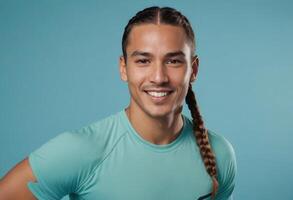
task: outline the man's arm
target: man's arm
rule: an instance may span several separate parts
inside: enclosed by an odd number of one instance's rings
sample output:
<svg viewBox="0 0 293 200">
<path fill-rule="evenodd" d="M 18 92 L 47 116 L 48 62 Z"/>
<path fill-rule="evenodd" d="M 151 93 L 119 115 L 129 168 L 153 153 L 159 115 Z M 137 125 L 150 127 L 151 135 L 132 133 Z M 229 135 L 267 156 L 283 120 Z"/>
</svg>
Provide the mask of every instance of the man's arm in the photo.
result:
<svg viewBox="0 0 293 200">
<path fill-rule="evenodd" d="M 30 200 L 37 200 L 34 196 L 30 191 L 27 186 L 28 181 L 29 182 L 36 182 L 36 178 L 33 173 L 29 163 L 28 158 L 26 158 L 20 162 L 13 167 L 0 181 L 0 200 L 13 200 L 17 199 Z"/>
</svg>

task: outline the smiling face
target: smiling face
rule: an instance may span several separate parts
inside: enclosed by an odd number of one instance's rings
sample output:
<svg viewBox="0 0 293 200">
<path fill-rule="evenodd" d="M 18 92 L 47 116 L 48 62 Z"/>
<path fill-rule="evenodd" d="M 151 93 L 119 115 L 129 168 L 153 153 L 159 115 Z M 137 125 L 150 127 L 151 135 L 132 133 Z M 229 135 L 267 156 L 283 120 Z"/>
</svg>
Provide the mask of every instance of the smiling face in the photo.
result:
<svg viewBox="0 0 293 200">
<path fill-rule="evenodd" d="M 197 57 L 192 57 L 191 52 L 192 52 L 183 28 L 176 26 L 161 24 L 143 24 L 134 26 L 129 34 L 126 50 L 127 54 L 127 63 L 121 55 L 120 59 L 120 71 L 121 79 L 127 82 L 131 96 L 130 106 L 130 110 L 147 115 L 154 118 L 166 117 L 175 113 L 181 111 L 186 94 L 187 94 L 189 83 L 195 79 L 198 67 L 198 61 Z"/>
</svg>

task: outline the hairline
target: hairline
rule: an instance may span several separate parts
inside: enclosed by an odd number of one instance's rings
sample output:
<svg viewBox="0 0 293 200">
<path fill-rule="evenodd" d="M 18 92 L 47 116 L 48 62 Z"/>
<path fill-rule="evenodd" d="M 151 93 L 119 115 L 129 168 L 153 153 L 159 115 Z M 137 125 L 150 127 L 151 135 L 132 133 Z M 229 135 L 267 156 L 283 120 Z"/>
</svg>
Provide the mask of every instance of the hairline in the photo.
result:
<svg viewBox="0 0 293 200">
<path fill-rule="evenodd" d="M 147 22 L 134 23 L 130 30 L 130 33 L 129 31 L 128 36 L 125 42 L 125 48 L 126 58 L 124 57 L 125 62 L 127 62 L 127 51 L 128 41 L 130 37 L 130 35 L 134 27 L 137 26 L 152 24 L 155 25 L 167 25 L 171 26 L 178 27 L 182 28 L 185 35 L 186 40 L 187 44 L 190 48 L 191 52 L 191 59 L 194 55 L 195 57 L 195 46 L 194 42 L 190 40 L 183 26 L 179 25 L 172 24 L 163 22 L 156 20 L 155 22 L 151 21 Z"/>
</svg>

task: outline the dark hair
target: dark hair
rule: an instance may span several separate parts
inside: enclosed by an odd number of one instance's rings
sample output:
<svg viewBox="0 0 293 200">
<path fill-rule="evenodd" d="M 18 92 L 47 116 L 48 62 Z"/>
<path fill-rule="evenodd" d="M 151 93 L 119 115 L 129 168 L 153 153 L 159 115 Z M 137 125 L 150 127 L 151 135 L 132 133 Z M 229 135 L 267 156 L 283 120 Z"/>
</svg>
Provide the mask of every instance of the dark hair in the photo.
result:
<svg viewBox="0 0 293 200">
<path fill-rule="evenodd" d="M 126 63 L 127 58 L 127 54 L 126 49 L 128 41 L 128 37 L 130 32 L 135 25 L 146 24 L 166 24 L 171 25 L 178 26 L 183 28 L 185 32 L 191 48 L 192 54 L 193 56 L 195 49 L 195 39 L 193 30 L 187 18 L 182 14 L 178 11 L 173 8 L 167 7 L 162 7 L 162 8 L 154 6 L 147 8 L 136 13 L 136 15 L 130 19 L 124 30 L 122 41 L 122 49 L 124 58 Z M 213 184 L 212 196 L 215 197 L 218 188 L 217 173 L 216 161 L 215 156 L 210 145 L 208 135 L 208 131 L 205 127 L 197 103 L 194 92 L 193 92 L 191 83 L 190 82 L 186 98 L 186 102 L 191 113 L 193 125 L 193 129 L 195 137 L 196 142 L 200 150 L 201 156 L 203 160 L 204 164 L 209 175 L 211 176 Z"/>
</svg>

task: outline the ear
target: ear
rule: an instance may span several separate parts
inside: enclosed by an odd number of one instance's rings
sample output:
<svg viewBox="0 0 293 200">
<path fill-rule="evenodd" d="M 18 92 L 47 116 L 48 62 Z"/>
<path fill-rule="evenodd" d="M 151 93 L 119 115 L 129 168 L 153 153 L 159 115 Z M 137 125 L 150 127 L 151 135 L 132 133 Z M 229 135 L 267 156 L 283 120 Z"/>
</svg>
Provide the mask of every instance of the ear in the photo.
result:
<svg viewBox="0 0 293 200">
<path fill-rule="evenodd" d="M 127 74 L 126 63 L 124 57 L 125 56 L 120 56 L 119 62 L 119 66 L 120 76 L 122 80 L 126 82 L 128 81 Z"/>
<path fill-rule="evenodd" d="M 196 55 L 194 56 L 193 56 L 191 65 L 192 69 L 192 73 L 190 79 L 190 81 L 191 83 L 195 81 L 196 77 L 198 72 L 199 60 L 197 55 Z"/>
</svg>

